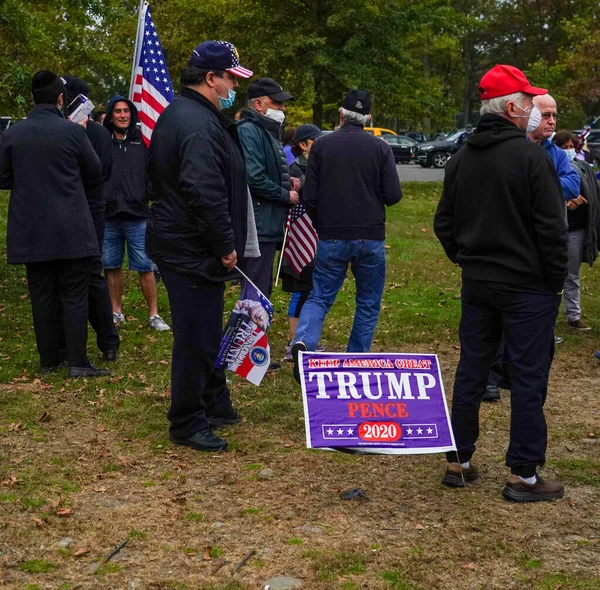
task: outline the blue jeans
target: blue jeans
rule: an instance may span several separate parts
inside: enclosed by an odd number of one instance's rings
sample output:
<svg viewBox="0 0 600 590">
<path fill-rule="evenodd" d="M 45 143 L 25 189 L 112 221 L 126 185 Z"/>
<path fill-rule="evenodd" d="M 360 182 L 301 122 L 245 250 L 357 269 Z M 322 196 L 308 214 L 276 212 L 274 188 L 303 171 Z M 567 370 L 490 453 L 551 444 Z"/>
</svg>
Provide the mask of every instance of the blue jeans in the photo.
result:
<svg viewBox="0 0 600 590">
<path fill-rule="evenodd" d="M 131 220 L 117 218 L 108 218 L 105 223 L 105 233 L 102 254 L 102 265 L 105 270 L 120 269 L 123 264 L 126 243 L 130 270 L 140 272 L 149 272 L 153 271 L 152 262 L 145 252 L 145 238 L 147 219 Z"/>
<path fill-rule="evenodd" d="M 385 280 L 385 252 L 384 241 L 374 240 L 319 240 L 313 276 L 313 288 L 300 314 L 295 340 L 303 342 L 309 350 L 315 350 L 320 338 L 323 323 L 326 315 L 335 301 L 338 292 L 343 284 L 349 263 L 356 282 L 356 310 L 347 349 L 348 352 L 368 352 L 378 320 Z"/>
</svg>

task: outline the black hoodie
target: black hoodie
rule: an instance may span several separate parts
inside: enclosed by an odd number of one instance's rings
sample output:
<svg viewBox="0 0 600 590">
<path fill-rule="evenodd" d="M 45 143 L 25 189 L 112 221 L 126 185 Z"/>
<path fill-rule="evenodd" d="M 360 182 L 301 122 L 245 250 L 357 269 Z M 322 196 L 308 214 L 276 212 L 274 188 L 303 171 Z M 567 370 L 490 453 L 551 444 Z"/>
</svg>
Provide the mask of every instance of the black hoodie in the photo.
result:
<svg viewBox="0 0 600 590">
<path fill-rule="evenodd" d="M 497 115 L 487 114 L 480 119 L 476 132 L 469 137 L 465 146 L 449 162 L 446 170 L 443 193 L 435 217 L 435 232 L 451 261 L 460 265 L 465 279 L 512 283 L 524 288 L 545 289 L 557 293 L 562 290 L 567 271 L 567 230 L 564 201 L 558 175 L 551 159 L 543 148 L 527 139 L 525 133 L 508 120 Z"/>
<path fill-rule="evenodd" d="M 137 128 L 138 115 L 137 110 L 133 103 L 124 97 L 116 95 L 108 103 L 104 125 L 112 135 L 112 172 L 105 189 L 106 209 L 106 219 L 120 215 L 129 217 L 148 218 L 148 193 L 147 186 L 148 182 L 147 171 L 148 151 L 140 132 Z M 131 113 L 131 121 L 124 140 L 119 140 L 114 135 L 114 125 L 112 121 L 112 112 L 116 103 L 122 101 L 128 103 Z"/>
</svg>

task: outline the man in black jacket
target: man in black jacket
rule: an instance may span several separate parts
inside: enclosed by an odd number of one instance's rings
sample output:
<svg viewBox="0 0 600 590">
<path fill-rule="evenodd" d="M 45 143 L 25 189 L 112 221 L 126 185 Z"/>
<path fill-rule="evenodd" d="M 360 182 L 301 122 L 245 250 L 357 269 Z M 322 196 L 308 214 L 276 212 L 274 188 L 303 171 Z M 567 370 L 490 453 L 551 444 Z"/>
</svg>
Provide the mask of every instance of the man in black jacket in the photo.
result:
<svg viewBox="0 0 600 590">
<path fill-rule="evenodd" d="M 235 124 L 220 111 L 233 105 L 238 77 L 249 78 L 253 73 L 240 66 L 235 46 L 225 41 L 207 41 L 197 46 L 181 76 L 181 94 L 162 113 L 154 129 L 150 149 L 150 173 L 154 202 L 150 211 L 146 245 L 149 256 L 157 263 L 169 296 L 174 336 L 172 360 L 171 403 L 168 413 L 171 441 L 200 450 L 213 451 L 225 449 L 228 442 L 212 433 L 210 427 L 238 423 L 241 418 L 232 405 L 223 369 L 214 368 L 221 342 L 224 301 L 224 282 L 241 276 L 234 269 L 245 248 L 248 206 L 245 166 Z"/>
<path fill-rule="evenodd" d="M 10 264 L 25 264 L 31 301 L 36 339 L 41 365 L 41 372 L 54 372 L 62 361 L 59 355 L 60 315 L 64 326 L 70 377 L 92 377 L 107 375 L 109 371 L 97 369 L 91 365 L 86 353 L 88 310 L 88 289 L 94 261 L 100 254 L 95 226 L 100 226 L 103 210 L 101 164 L 81 126 L 64 119 L 62 112 L 66 93 L 61 79 L 52 72 L 43 70 L 33 75 L 32 94 L 36 105 L 25 120 L 7 130 L 0 140 L 0 188 L 12 190 L 9 203 L 7 237 L 7 257 Z"/>
<path fill-rule="evenodd" d="M 138 116 L 137 109 L 131 101 L 118 95 L 109 100 L 104 125 L 112 134 L 113 152 L 112 172 L 105 190 L 106 206 L 106 226 L 102 257 L 102 262 L 106 275 L 112 305 L 114 324 L 123 323 L 125 319 L 122 308 L 122 299 L 124 288 L 123 262 L 125 244 L 127 244 L 129 269 L 139 273 L 140 286 L 149 310 L 149 326 L 158 331 L 169 331 L 169 327 L 158 314 L 156 282 L 153 271 L 152 262 L 145 252 L 145 238 L 148 210 L 147 148 L 137 127 Z"/>
<path fill-rule="evenodd" d="M 348 92 L 340 109 L 340 129 L 315 141 L 312 146 L 303 189 L 303 201 L 313 220 L 319 239 L 313 276 L 313 288 L 301 312 L 292 350 L 295 378 L 299 379 L 297 358 L 299 350 L 314 350 L 320 338 L 323 322 L 344 281 L 349 264 L 356 281 L 356 311 L 347 348 L 348 352 L 368 352 L 378 320 L 385 279 L 385 207 L 399 203 L 402 194 L 392 150 L 389 145 L 364 130 L 371 118 L 371 98 L 367 92 L 355 89 Z"/>
<path fill-rule="evenodd" d="M 102 272 L 102 266 L 101 257 L 99 256 L 94 260 L 88 295 L 89 321 L 96 333 L 97 346 L 102 352 L 105 361 L 116 361 L 120 341 L 113 319 L 111 302 L 106 281 Z M 85 128 L 87 137 L 99 158 L 102 166 L 102 174 L 104 186 L 108 182 L 112 168 L 112 143 L 110 133 L 102 126 L 89 121 Z M 62 78 L 67 94 L 67 105 L 75 100 L 79 94 L 89 97 L 89 88 L 86 82 L 79 77 L 66 75 Z M 104 236 L 104 215 L 98 219 L 99 224 L 96 228 L 100 251 L 102 251 Z"/>
<path fill-rule="evenodd" d="M 562 497 L 564 490 L 560 483 L 543 481 L 535 471 L 545 463 L 547 432 L 543 408 L 553 351 L 553 331 L 567 269 L 566 225 L 563 195 L 555 166 L 545 150 L 527 139 L 524 130 L 538 126 L 539 117 L 532 96 L 547 94 L 547 90 L 531 86 L 522 72 L 513 66 L 498 65 L 484 75 L 480 83 L 482 116 L 475 132 L 447 166 L 443 192 L 435 217 L 435 231 L 450 260 L 462 267 L 462 315 L 459 331 L 461 355 L 456 374 L 452 408 L 452 424 L 458 452 L 447 453 L 448 465 L 442 484 L 453 487 L 462 487 L 478 478 L 477 470 L 470 462 L 479 432 L 479 408 L 490 366 L 503 333 L 512 379 L 510 441 L 505 461 L 512 472 L 502 493 L 506 499 L 521 502 L 549 500 Z"/>
</svg>

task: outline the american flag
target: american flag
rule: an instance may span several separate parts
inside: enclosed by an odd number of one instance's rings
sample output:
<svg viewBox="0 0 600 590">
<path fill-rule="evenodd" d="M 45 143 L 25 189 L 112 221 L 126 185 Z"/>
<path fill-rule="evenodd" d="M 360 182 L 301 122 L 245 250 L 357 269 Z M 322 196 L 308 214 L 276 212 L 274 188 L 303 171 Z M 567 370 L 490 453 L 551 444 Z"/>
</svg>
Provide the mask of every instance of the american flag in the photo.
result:
<svg viewBox="0 0 600 590">
<path fill-rule="evenodd" d="M 287 222 L 287 239 L 284 250 L 283 255 L 290 263 L 294 271 L 299 275 L 302 271 L 315 257 L 318 243 L 318 237 L 305 207 L 301 202 L 290 209 Z"/>
<path fill-rule="evenodd" d="M 153 130 L 160 114 L 174 98 L 173 89 L 164 54 L 155 25 L 152 19 L 149 5 L 145 3 L 140 19 L 134 65 L 134 73 L 130 96 L 131 100 L 137 108 L 141 125 L 141 132 L 146 145 L 149 146 Z"/>
</svg>

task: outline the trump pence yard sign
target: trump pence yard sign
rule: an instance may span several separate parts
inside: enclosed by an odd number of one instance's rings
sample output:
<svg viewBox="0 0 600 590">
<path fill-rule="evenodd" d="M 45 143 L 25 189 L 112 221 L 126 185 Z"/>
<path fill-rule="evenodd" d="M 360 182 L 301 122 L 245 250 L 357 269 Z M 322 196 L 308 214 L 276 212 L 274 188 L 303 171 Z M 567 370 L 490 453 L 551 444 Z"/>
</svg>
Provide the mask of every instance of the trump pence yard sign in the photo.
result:
<svg viewBox="0 0 600 590">
<path fill-rule="evenodd" d="M 444 452 L 456 449 L 450 422 L 437 355 L 370 353 L 331 353 L 301 352 L 299 358 L 306 427 L 307 447 L 312 448 L 352 449 L 360 452 L 392 454 L 418 454 Z"/>
</svg>

